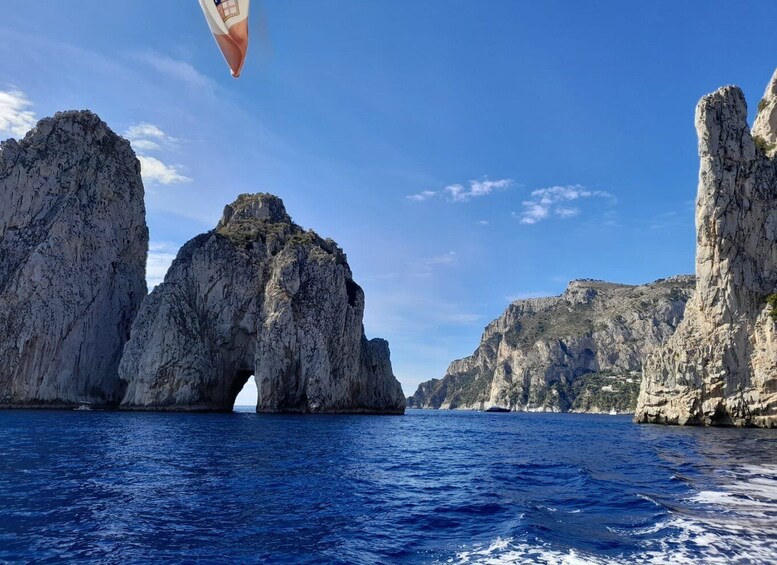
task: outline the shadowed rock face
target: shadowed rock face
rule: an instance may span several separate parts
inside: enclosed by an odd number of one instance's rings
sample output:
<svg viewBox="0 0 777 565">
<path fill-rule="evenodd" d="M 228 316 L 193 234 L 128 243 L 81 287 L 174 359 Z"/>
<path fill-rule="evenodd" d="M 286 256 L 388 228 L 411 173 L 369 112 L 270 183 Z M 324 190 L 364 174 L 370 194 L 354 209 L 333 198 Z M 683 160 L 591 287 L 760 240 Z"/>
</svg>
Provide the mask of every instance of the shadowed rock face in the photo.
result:
<svg viewBox="0 0 777 565">
<path fill-rule="evenodd" d="M 98 117 L 89 112 L 63 112 L 42 121 L 21 141 L 9 140 L 0 144 L 0 342 L 0 406 L 64 406 L 87 402 L 99 404 L 118 404 L 124 392 L 116 371 L 132 322 L 146 293 L 145 267 L 148 244 L 140 166 L 128 142 L 113 133 Z"/>
<path fill-rule="evenodd" d="M 233 204 L 227 206 L 216 229 L 191 240 L 181 250 L 162 284 L 155 288 L 144 303 L 121 362 L 120 375 L 128 384 L 122 406 L 131 409 L 187 410 L 231 410 L 236 396 L 251 374 L 255 376 L 258 392 L 257 411 L 403 413 L 405 401 L 399 384 L 392 372 L 387 341 L 365 339 L 362 326 L 364 293 L 354 281 L 344 253 L 332 240 L 325 240 L 291 222 L 280 199 L 267 194 L 241 195 Z"/>
<path fill-rule="evenodd" d="M 775 139 L 775 107 L 777 103 L 777 77 L 776 73 L 766 92 L 752 135 L 747 124 L 747 109 L 744 96 L 739 88 L 728 86 L 702 98 L 696 109 L 696 127 L 699 139 L 700 170 L 696 211 L 697 242 L 696 265 L 697 282 L 695 295 L 689 303 L 684 320 L 668 343 L 647 359 L 636 418 L 637 422 L 777 427 L 777 334 L 775 323 L 777 301 L 770 305 L 768 296 L 777 292 L 777 163 L 769 157 L 771 144 Z"/>
<path fill-rule="evenodd" d="M 693 277 L 684 276 L 661 280 L 650 284 L 634 286 L 587 280 L 572 281 L 561 296 L 515 301 L 501 316 L 486 327 L 479 347 L 471 356 L 451 363 L 445 377 L 422 383 L 408 402 L 410 407 L 425 408 L 535 411 L 632 412 L 636 403 L 641 369 L 647 352 L 667 339 L 671 335 L 682 318 L 685 306 L 693 288 Z"/>
</svg>

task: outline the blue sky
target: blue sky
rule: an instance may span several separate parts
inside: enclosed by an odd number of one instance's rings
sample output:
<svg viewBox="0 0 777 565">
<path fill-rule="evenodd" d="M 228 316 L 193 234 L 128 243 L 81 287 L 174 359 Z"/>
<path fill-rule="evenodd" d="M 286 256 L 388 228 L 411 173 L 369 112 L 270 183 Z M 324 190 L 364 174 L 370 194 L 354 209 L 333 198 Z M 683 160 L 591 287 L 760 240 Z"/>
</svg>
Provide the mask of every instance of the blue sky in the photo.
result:
<svg viewBox="0 0 777 565">
<path fill-rule="evenodd" d="M 694 243 L 693 210 L 698 165 L 692 113 L 699 97 L 731 82 L 744 87 L 752 112 L 777 63 L 777 5 L 773 2 L 595 2 L 325 1 L 252 0 L 250 55 L 241 80 L 230 78 L 195 0 L 125 2 L 40 0 L 33 3 L 5 3 L 0 9 L 0 137 L 18 136 L 32 121 L 61 109 L 90 108 L 118 132 L 131 138 L 143 162 L 152 245 L 148 278 L 157 282 L 182 242 L 214 226 L 224 205 L 241 192 L 269 191 L 282 197 L 295 222 L 336 240 L 346 250 L 355 278 L 365 288 L 367 336 L 389 338 L 395 372 L 409 395 L 420 381 L 443 376 L 449 361 L 472 353 L 484 326 L 516 298 L 561 293 L 570 279 L 588 277 L 635 284 L 693 270 Z"/>
</svg>

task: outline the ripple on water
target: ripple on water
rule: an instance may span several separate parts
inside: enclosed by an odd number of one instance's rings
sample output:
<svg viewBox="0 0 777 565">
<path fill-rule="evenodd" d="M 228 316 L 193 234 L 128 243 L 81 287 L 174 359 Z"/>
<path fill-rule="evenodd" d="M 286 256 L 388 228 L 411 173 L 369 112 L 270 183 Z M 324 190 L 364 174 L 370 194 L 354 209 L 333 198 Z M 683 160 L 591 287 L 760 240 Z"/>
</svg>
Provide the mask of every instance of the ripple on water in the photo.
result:
<svg viewBox="0 0 777 565">
<path fill-rule="evenodd" d="M 761 430 L 711 430 L 635 426 L 627 418 L 579 415 L 467 413 L 412 411 L 405 417 L 377 418 L 356 416 L 306 417 L 241 414 L 136 414 L 89 412 L 10 412 L 0 412 L 0 561 L 61 560 L 80 562 L 164 561 L 339 563 L 524 563 L 659 563 L 756 561 L 774 563 L 777 550 L 777 444 L 773 432 Z"/>
</svg>

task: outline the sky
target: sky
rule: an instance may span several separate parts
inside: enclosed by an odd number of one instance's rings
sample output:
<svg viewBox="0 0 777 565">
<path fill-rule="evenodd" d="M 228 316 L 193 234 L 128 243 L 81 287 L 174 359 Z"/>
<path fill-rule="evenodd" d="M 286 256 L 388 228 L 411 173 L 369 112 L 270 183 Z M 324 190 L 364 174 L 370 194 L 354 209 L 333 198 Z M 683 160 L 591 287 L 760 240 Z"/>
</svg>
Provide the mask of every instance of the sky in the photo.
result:
<svg viewBox="0 0 777 565">
<path fill-rule="evenodd" d="M 365 332 L 390 341 L 394 371 L 408 395 L 424 380 L 443 377 L 450 361 L 472 354 L 486 325 L 516 299 L 559 294 L 573 278 L 591 278 L 634 284 L 694 271 L 694 211 L 698 165 L 693 109 L 701 96 L 729 83 L 743 87 L 752 113 L 777 64 L 777 3 L 769 1 L 637 2 L 397 0 L 387 1 L 251 0 L 249 57 L 240 80 L 231 79 L 196 0 L 109 2 L 102 0 L 3 2 L 0 17 L 0 138 L 19 137 L 39 119 L 67 109 L 90 109 L 132 142 L 142 165 L 151 242 L 148 266 L 149 287 L 159 283 L 181 244 L 214 227 L 224 206 L 243 192 L 270 192 L 281 197 L 295 222 L 336 240 L 347 254 L 355 279 L 366 293 Z M 256 393 L 248 388 L 237 404 L 253 404 Z"/>
</svg>

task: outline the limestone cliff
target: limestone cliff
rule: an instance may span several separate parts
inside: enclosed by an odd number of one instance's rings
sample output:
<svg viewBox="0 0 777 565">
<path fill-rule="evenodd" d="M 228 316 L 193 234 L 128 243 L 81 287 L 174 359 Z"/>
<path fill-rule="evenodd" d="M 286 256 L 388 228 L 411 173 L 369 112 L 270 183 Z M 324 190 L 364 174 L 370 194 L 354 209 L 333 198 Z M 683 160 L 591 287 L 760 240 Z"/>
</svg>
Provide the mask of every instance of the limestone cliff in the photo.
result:
<svg viewBox="0 0 777 565">
<path fill-rule="evenodd" d="M 636 417 L 637 422 L 685 424 L 777 426 L 777 236 L 777 162 L 769 157 L 776 138 L 777 72 L 768 87 L 751 135 L 747 122 L 747 108 L 744 96 L 739 87 L 727 86 L 701 99 L 696 110 L 696 125 L 699 141 L 700 169 L 696 211 L 697 242 L 696 263 L 696 291 L 688 306 L 685 319 L 669 342 L 647 359 Z"/>
<path fill-rule="evenodd" d="M 768 157 L 773 157 L 777 151 L 777 70 L 776 70 L 758 106 L 758 113 L 752 129 L 752 133 L 753 139 L 757 147 L 763 151 Z"/>
<path fill-rule="evenodd" d="M 452 362 L 444 378 L 423 383 L 408 401 L 409 407 L 432 408 L 533 411 L 632 412 L 635 406 L 642 364 L 647 352 L 667 339 L 682 319 L 685 305 L 693 289 L 693 278 L 685 276 L 659 280 L 650 284 L 633 286 L 586 280 L 572 281 L 562 296 L 515 301 L 501 316 L 486 327 L 479 346 L 472 356 Z"/>
<path fill-rule="evenodd" d="M 144 303 L 135 322 L 120 367 L 120 376 L 128 385 L 122 406 L 131 409 L 187 410 L 231 410 L 236 396 L 251 374 L 255 376 L 258 390 L 257 411 L 403 413 L 406 401 L 392 372 L 387 341 L 366 339 L 363 332 L 364 293 L 354 281 L 344 253 L 332 240 L 325 240 L 293 223 L 279 198 L 267 194 L 243 195 L 226 208 L 216 229 L 190 240 L 180 251 L 162 284 L 156 287 Z"/>
<path fill-rule="evenodd" d="M 20 141 L 11 139 L 0 144 L 0 345 L 0 406 L 66 406 L 80 403 L 117 404 L 124 392 L 116 370 L 133 320 L 146 293 L 145 268 L 148 240 L 140 166 L 128 142 L 114 134 L 98 117 L 89 112 L 64 112 L 43 120 Z"/>
</svg>

